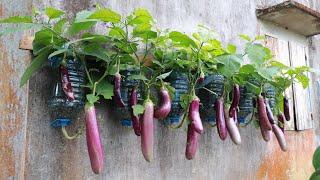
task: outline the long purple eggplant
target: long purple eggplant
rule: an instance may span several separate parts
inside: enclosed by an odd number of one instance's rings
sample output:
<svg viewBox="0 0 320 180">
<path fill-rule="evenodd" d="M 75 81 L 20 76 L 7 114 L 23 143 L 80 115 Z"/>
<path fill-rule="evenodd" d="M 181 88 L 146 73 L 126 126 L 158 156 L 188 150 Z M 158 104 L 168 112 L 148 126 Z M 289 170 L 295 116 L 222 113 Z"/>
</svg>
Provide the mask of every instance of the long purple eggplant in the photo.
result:
<svg viewBox="0 0 320 180">
<path fill-rule="evenodd" d="M 284 97 L 283 102 L 285 104 L 283 104 L 285 119 L 288 121 L 290 121 L 290 108 L 289 101 L 287 97 Z"/>
<path fill-rule="evenodd" d="M 260 127 L 264 129 L 265 130 L 272 130 L 272 127 L 270 122 L 269 121 L 267 114 L 266 107 L 263 96 L 259 95 L 257 99 L 258 113 L 259 117 L 259 121 Z"/>
<path fill-rule="evenodd" d="M 116 103 L 117 106 L 120 107 L 125 107 L 125 105 L 122 99 L 121 94 L 121 75 L 118 73 L 117 72 L 114 76 L 114 94 L 113 98 Z"/>
<path fill-rule="evenodd" d="M 270 106 L 269 101 L 266 97 L 265 100 L 265 102 L 267 115 L 268 119 L 271 124 L 275 124 L 274 116 L 272 110 Z"/>
<path fill-rule="evenodd" d="M 189 106 L 188 116 L 190 121 L 191 121 L 192 126 L 197 133 L 202 134 L 203 130 L 203 127 L 199 112 L 200 100 L 199 98 L 195 96 L 191 102 Z"/>
<path fill-rule="evenodd" d="M 167 89 L 163 87 L 160 90 L 160 95 L 161 101 L 159 107 L 157 108 L 156 109 L 154 113 L 154 117 L 158 119 L 163 119 L 167 117 L 171 110 L 171 100 L 170 95 Z"/>
<path fill-rule="evenodd" d="M 230 110 L 235 109 L 237 109 L 238 106 L 240 101 L 240 90 L 239 85 L 235 84 L 233 88 L 233 96 L 232 101 L 229 112 L 230 115 Z"/>
<path fill-rule="evenodd" d="M 277 139 L 279 145 L 282 151 L 286 151 L 287 150 L 287 146 L 286 141 L 284 134 L 280 128 L 279 129 L 278 125 L 274 124 L 272 124 L 272 128 L 275 135 Z"/>
<path fill-rule="evenodd" d="M 283 134 L 284 132 L 285 118 L 284 114 L 281 112 L 277 115 L 278 123 L 279 128 L 282 130 Z"/>
<path fill-rule="evenodd" d="M 89 105 L 88 103 L 85 107 L 85 112 L 86 134 L 87 146 L 91 164 L 92 169 L 94 173 L 98 174 L 102 172 L 104 164 L 104 152 L 100 137 L 98 125 L 96 117 L 96 114 L 94 105 Z"/>
<path fill-rule="evenodd" d="M 226 107 L 225 112 L 225 116 L 226 126 L 230 136 L 233 142 L 237 145 L 241 144 L 241 138 L 239 130 L 234 119 L 232 118 L 234 117 L 229 116 L 229 111 Z"/>
<path fill-rule="evenodd" d="M 141 134 L 141 130 L 139 116 L 134 115 L 133 110 L 133 108 L 132 107 L 138 103 L 137 94 L 137 90 L 134 86 L 134 88 L 132 88 L 131 92 L 130 97 L 131 115 L 132 122 L 134 131 L 137 136 L 140 136 Z"/>
<path fill-rule="evenodd" d="M 194 158 L 198 147 L 198 139 L 199 135 L 194 129 L 191 124 L 188 125 L 187 137 L 187 141 L 185 155 L 188 160 L 190 160 Z"/>
<path fill-rule="evenodd" d="M 67 67 L 66 67 L 62 65 L 60 67 L 60 75 L 62 86 L 62 90 L 63 88 L 64 93 L 69 101 L 73 101 L 75 99 L 73 89 L 71 85 L 70 79 Z"/>
<path fill-rule="evenodd" d="M 224 140 L 226 139 L 228 134 L 227 131 L 226 122 L 224 112 L 224 103 L 222 98 L 219 98 L 215 103 L 215 109 L 216 113 L 217 125 L 218 132 L 220 139 Z"/>
<path fill-rule="evenodd" d="M 154 118 L 153 120 L 154 114 L 154 106 L 153 102 L 149 99 L 147 100 L 145 100 L 144 104 L 145 110 L 143 115 L 141 119 L 141 147 L 143 155 L 146 161 L 151 162 L 151 161 L 153 157 L 153 153 L 154 133 Z"/>
</svg>

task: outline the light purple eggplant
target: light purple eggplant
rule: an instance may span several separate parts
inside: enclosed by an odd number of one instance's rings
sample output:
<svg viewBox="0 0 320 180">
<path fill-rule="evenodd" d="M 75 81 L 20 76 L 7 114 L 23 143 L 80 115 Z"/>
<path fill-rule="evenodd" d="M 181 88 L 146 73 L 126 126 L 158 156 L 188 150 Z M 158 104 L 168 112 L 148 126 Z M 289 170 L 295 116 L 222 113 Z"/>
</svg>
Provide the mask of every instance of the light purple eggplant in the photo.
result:
<svg viewBox="0 0 320 180">
<path fill-rule="evenodd" d="M 86 134 L 87 146 L 91 164 L 92 169 L 94 173 L 99 174 L 102 172 L 104 164 L 104 152 L 100 137 L 98 125 L 96 117 L 96 113 L 94 105 L 90 105 L 88 103 L 85 107 L 85 116 L 86 130 Z"/>
<path fill-rule="evenodd" d="M 146 99 L 144 103 L 145 110 L 141 119 L 141 147 L 143 155 L 146 161 L 151 162 L 151 161 L 153 158 L 153 154 L 154 134 L 154 106 L 153 102 L 149 99 Z"/>
<path fill-rule="evenodd" d="M 277 139 L 279 145 L 282 151 L 286 151 L 287 150 L 287 146 L 286 141 L 284 134 L 280 128 L 279 129 L 278 125 L 274 124 L 272 124 L 272 128 L 275 135 Z"/>
<path fill-rule="evenodd" d="M 154 117 L 158 119 L 163 119 L 167 117 L 171 110 L 171 100 L 170 95 L 167 89 L 163 87 L 160 90 L 160 97 L 161 101 L 159 107 L 156 108 L 154 113 Z"/>
<path fill-rule="evenodd" d="M 191 122 L 192 126 L 197 133 L 201 134 L 203 133 L 203 127 L 199 112 L 200 100 L 199 98 L 195 96 L 191 102 L 189 106 L 188 117 Z"/>
</svg>

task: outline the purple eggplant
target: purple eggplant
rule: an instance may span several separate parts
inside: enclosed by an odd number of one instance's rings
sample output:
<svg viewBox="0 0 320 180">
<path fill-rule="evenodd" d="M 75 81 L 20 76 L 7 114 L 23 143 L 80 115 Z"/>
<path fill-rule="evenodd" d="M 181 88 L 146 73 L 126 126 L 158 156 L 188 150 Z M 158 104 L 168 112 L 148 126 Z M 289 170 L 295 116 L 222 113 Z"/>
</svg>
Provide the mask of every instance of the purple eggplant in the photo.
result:
<svg viewBox="0 0 320 180">
<path fill-rule="evenodd" d="M 134 86 L 134 88 L 132 88 L 130 96 L 130 100 L 131 112 L 130 111 L 131 115 L 132 123 L 134 131 L 137 136 L 140 136 L 141 134 L 141 130 L 139 116 L 134 115 L 133 110 L 133 108 L 132 107 L 138 103 L 137 94 L 137 90 Z"/>
<path fill-rule="evenodd" d="M 264 129 L 265 130 L 272 130 L 272 127 L 270 123 L 267 115 L 266 106 L 263 96 L 259 95 L 257 99 L 258 113 L 259 117 L 259 121 L 260 127 Z"/>
<path fill-rule="evenodd" d="M 266 98 L 265 97 L 265 102 L 267 115 L 268 119 L 271 124 L 275 124 L 274 116 L 271 108 L 269 104 L 269 100 Z"/>
<path fill-rule="evenodd" d="M 225 110 L 225 116 L 226 126 L 230 136 L 233 142 L 237 145 L 241 144 L 241 138 L 239 130 L 234 119 L 232 118 L 234 117 L 229 116 L 229 112 L 227 108 Z"/>
<path fill-rule="evenodd" d="M 226 122 L 224 112 L 224 102 L 222 98 L 219 98 L 215 103 L 215 109 L 216 113 L 217 125 L 218 133 L 220 137 L 220 139 L 224 140 L 226 139 L 228 134 L 227 131 Z"/>
<path fill-rule="evenodd" d="M 185 155 L 188 160 L 190 160 L 194 158 L 198 147 L 198 139 L 199 135 L 194 129 L 191 124 L 188 125 L 187 137 L 187 141 Z"/>
<path fill-rule="evenodd" d="M 153 153 L 154 135 L 154 106 L 153 102 L 149 99 L 146 99 L 144 103 L 145 110 L 141 119 L 141 147 L 143 155 L 146 161 L 151 162 L 151 161 L 153 157 Z"/>
<path fill-rule="evenodd" d="M 272 128 L 275 135 L 277 139 L 279 145 L 282 151 L 286 151 L 287 150 L 287 146 L 286 141 L 284 134 L 280 128 L 279 129 L 278 125 L 274 124 L 272 124 Z"/>
<path fill-rule="evenodd" d="M 98 174 L 102 172 L 104 164 L 104 152 L 100 137 L 98 125 L 96 117 L 96 114 L 94 105 L 89 105 L 88 103 L 85 107 L 85 112 L 86 134 L 87 146 L 91 164 L 92 169 L 94 173 Z"/>
<path fill-rule="evenodd" d="M 163 119 L 167 117 L 171 110 L 171 100 L 170 95 L 167 89 L 163 87 L 162 87 L 160 91 L 161 102 L 158 108 L 156 108 L 154 113 L 154 117 L 158 119 Z"/>
<path fill-rule="evenodd" d="M 114 76 L 114 94 L 113 98 L 116 103 L 116 105 L 119 107 L 123 107 L 121 108 L 125 107 L 125 105 L 122 99 L 121 94 L 121 75 L 118 73 L 117 72 Z"/>
<path fill-rule="evenodd" d="M 197 133 L 202 134 L 203 130 L 203 127 L 199 112 L 200 100 L 199 98 L 195 96 L 191 102 L 189 106 L 188 116 L 190 121 L 191 121 L 192 126 Z"/>
</svg>

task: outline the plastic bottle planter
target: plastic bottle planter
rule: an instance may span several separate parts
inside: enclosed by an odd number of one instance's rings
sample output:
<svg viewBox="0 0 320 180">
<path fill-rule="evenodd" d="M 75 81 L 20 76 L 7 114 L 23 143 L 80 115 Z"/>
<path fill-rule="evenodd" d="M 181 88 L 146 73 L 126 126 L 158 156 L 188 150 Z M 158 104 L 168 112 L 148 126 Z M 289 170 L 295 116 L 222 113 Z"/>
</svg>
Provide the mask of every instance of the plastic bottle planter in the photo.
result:
<svg viewBox="0 0 320 180">
<path fill-rule="evenodd" d="M 253 97 L 253 93 L 248 91 L 245 87 L 240 87 L 240 100 L 239 105 L 238 118 L 239 124 L 244 125 L 248 124 L 250 121 L 252 117 L 252 114 L 254 110 Z"/>
<path fill-rule="evenodd" d="M 131 108 L 129 103 L 130 95 L 131 91 L 133 87 L 137 87 L 138 94 L 138 100 L 141 99 L 141 95 L 139 85 L 140 87 L 140 82 L 137 80 L 130 80 L 126 78 L 122 78 L 124 79 L 121 79 L 121 88 L 120 90 L 122 99 L 125 105 L 125 107 L 123 108 L 117 107 L 115 110 L 118 116 L 119 118 L 120 116 L 120 122 L 122 126 L 128 127 L 132 127 L 131 115 L 130 112 Z M 140 73 L 136 70 L 132 69 L 128 69 L 128 70 L 121 71 L 120 74 L 124 76 L 122 77 L 127 77 L 134 74 L 137 74 Z"/>
<path fill-rule="evenodd" d="M 199 91 L 199 95 L 198 95 L 203 105 L 200 109 L 201 115 L 203 120 L 207 121 L 210 125 L 214 126 L 216 124 L 216 120 L 214 106 L 215 102 L 218 98 L 222 96 L 224 89 L 224 77 L 221 75 L 217 74 L 213 74 L 205 77 L 205 79 L 204 83 L 209 81 L 209 83 L 205 85 L 206 88 L 216 93 L 217 94 L 212 94 L 212 93 L 204 89 L 200 89 Z"/>
<path fill-rule="evenodd" d="M 179 72 L 172 72 L 168 78 L 168 82 L 169 81 L 171 86 L 175 88 L 175 95 L 173 100 L 172 101 L 171 111 L 168 116 L 166 123 L 168 123 L 171 125 L 175 125 L 179 123 L 181 118 L 183 114 L 183 109 L 180 104 L 180 96 L 187 93 L 189 88 L 188 78 L 186 74 Z"/>
<path fill-rule="evenodd" d="M 54 109 L 61 108 L 65 108 L 78 109 L 83 108 L 84 104 L 85 97 L 85 93 L 83 87 L 85 84 L 85 74 L 83 66 L 80 62 L 76 60 L 72 57 L 68 58 L 67 59 L 67 68 L 69 77 L 71 84 L 72 90 L 74 94 L 75 99 L 73 101 L 69 101 L 66 97 L 62 89 L 62 86 L 60 78 L 60 74 L 59 70 L 55 71 L 57 72 L 54 85 L 53 86 L 52 95 L 49 101 L 48 102 L 49 107 Z M 62 59 L 61 57 L 57 57 L 53 60 L 49 60 L 51 66 L 54 67 L 56 66 L 51 62 L 54 61 L 58 61 Z"/>
<path fill-rule="evenodd" d="M 275 89 L 273 86 L 270 85 L 266 87 L 265 90 L 265 95 L 267 99 L 268 97 L 269 103 L 269 104 L 272 110 L 274 109 L 272 108 L 274 108 L 276 104 Z"/>
</svg>

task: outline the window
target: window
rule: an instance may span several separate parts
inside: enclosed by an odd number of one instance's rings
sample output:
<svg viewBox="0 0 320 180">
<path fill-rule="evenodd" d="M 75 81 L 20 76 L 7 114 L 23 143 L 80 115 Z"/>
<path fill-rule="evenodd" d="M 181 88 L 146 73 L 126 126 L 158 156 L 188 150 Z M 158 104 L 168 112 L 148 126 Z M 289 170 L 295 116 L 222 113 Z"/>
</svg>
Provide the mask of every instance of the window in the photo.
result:
<svg viewBox="0 0 320 180">
<path fill-rule="evenodd" d="M 294 67 L 299 66 L 308 65 L 308 42 L 306 37 L 299 35 L 284 29 L 278 27 L 270 23 L 263 23 L 262 28 L 263 33 L 267 35 L 265 42 L 268 47 L 272 50 L 277 60 L 287 65 Z M 303 130 L 313 128 L 313 122 L 311 110 L 311 97 L 310 85 L 306 90 L 299 84 L 294 84 L 289 88 L 287 89 L 286 94 L 289 98 L 291 116 L 291 120 L 286 122 L 285 129 L 288 130 Z M 310 77 L 310 74 L 307 75 Z"/>
</svg>

